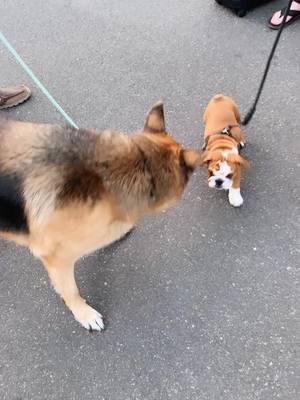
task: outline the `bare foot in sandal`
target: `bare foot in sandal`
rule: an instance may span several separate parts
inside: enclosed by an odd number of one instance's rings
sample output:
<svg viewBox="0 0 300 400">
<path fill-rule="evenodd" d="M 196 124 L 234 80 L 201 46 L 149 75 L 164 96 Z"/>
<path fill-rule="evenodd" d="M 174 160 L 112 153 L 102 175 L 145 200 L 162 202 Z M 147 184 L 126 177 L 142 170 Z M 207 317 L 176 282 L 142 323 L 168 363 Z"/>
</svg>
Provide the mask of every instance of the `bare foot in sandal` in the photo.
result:
<svg viewBox="0 0 300 400">
<path fill-rule="evenodd" d="M 292 3 L 291 7 L 288 14 L 285 25 L 289 25 L 297 19 L 300 18 L 300 0 L 294 0 Z M 268 24 L 271 29 L 280 29 L 284 16 L 286 10 L 286 6 L 284 8 L 274 13 L 270 20 Z"/>
</svg>

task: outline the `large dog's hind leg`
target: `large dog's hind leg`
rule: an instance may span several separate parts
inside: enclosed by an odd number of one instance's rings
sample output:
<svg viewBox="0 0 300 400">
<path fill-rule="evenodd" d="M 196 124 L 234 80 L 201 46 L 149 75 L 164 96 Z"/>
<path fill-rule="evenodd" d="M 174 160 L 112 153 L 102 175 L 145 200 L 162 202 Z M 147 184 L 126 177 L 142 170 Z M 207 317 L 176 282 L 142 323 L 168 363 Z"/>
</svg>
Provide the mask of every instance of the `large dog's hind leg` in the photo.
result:
<svg viewBox="0 0 300 400">
<path fill-rule="evenodd" d="M 57 293 L 61 296 L 68 307 L 72 312 L 76 320 L 84 327 L 89 330 L 101 331 L 104 327 L 104 326 L 101 314 L 88 305 L 87 305 L 85 301 L 80 295 L 76 283 L 74 275 L 74 262 L 69 260 L 64 259 L 64 257 L 52 256 L 45 256 L 41 258 L 47 270 L 52 283 Z"/>
</svg>

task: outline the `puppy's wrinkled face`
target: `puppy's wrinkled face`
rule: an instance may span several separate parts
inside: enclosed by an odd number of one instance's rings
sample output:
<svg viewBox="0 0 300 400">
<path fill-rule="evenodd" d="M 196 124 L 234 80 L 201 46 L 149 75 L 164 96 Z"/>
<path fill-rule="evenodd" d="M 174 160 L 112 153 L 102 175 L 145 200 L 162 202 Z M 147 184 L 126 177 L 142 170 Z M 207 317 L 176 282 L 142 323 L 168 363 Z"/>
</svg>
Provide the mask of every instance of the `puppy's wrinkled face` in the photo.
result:
<svg viewBox="0 0 300 400">
<path fill-rule="evenodd" d="M 220 160 L 218 161 L 212 161 L 208 163 L 208 183 L 209 187 L 214 188 L 227 190 L 232 187 L 233 180 L 233 176 L 236 171 L 237 166 L 232 163 L 225 161 Z"/>
<path fill-rule="evenodd" d="M 205 151 L 201 158 L 201 164 L 207 164 L 208 172 L 208 183 L 209 187 L 214 188 L 226 190 L 230 189 L 235 179 L 239 177 L 241 173 L 241 168 L 247 168 L 249 165 L 248 161 L 246 160 L 238 154 L 233 154 L 226 156 L 220 151 L 212 151 L 214 152 Z"/>
</svg>

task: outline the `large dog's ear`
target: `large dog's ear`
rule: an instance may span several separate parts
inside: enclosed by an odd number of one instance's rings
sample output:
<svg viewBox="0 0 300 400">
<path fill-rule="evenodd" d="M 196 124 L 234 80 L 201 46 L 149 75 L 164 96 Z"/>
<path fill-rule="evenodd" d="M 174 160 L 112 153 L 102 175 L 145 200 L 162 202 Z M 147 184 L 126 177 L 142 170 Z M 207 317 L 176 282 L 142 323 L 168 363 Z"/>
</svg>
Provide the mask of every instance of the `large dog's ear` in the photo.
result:
<svg viewBox="0 0 300 400">
<path fill-rule="evenodd" d="M 246 168 L 244 169 L 250 168 L 250 162 L 244 158 L 242 157 L 238 154 L 234 155 L 230 155 L 228 159 L 229 162 L 237 163 L 238 164 L 243 168 Z"/>
<path fill-rule="evenodd" d="M 163 104 L 160 100 L 159 102 L 155 103 L 147 114 L 146 117 L 144 127 L 144 131 L 152 133 L 160 133 L 165 132 L 165 126 L 164 111 Z"/>
<path fill-rule="evenodd" d="M 201 165 L 201 152 L 199 151 L 188 149 L 182 149 L 181 152 L 181 156 L 186 166 L 187 166 L 190 168 L 195 169 L 196 167 Z"/>
<path fill-rule="evenodd" d="M 220 151 L 216 150 L 217 151 L 208 151 L 206 150 L 201 153 L 200 152 L 199 161 L 199 165 L 202 166 L 205 164 L 206 164 L 211 161 L 217 161 L 222 159 L 222 155 Z"/>
<path fill-rule="evenodd" d="M 199 165 L 202 166 L 212 160 L 212 153 L 208 151 L 202 151 L 204 152 L 200 153 L 199 158 Z"/>
</svg>

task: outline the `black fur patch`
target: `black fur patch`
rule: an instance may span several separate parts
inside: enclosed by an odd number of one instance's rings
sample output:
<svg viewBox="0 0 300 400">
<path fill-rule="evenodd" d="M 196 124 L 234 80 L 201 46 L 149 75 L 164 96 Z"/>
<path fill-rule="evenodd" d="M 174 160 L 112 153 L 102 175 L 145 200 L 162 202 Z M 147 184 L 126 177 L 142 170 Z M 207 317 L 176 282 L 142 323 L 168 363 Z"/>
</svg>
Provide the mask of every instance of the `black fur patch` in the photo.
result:
<svg viewBox="0 0 300 400">
<path fill-rule="evenodd" d="M 25 213 L 24 201 L 22 193 L 21 180 L 17 176 L 11 175 L 2 175 L 0 172 L 0 231 L 4 231 L 9 232 L 9 231 L 16 232 L 28 233 L 29 231 L 27 220 Z"/>
<path fill-rule="evenodd" d="M 77 200 L 86 201 L 89 199 L 93 201 L 98 201 L 100 200 L 103 189 L 102 181 L 96 172 L 82 168 L 71 168 L 70 172 L 66 174 L 65 178 L 65 182 L 58 196 L 59 202 L 63 203 L 67 203 L 68 201 Z"/>
</svg>

